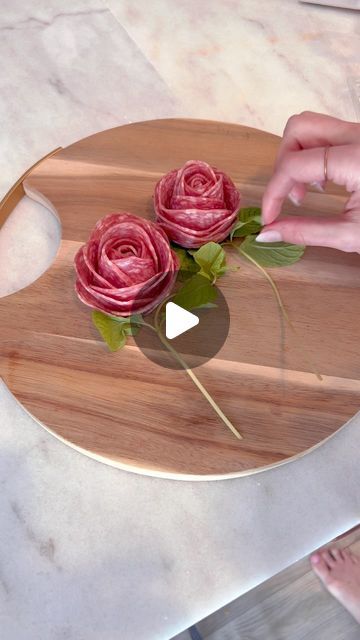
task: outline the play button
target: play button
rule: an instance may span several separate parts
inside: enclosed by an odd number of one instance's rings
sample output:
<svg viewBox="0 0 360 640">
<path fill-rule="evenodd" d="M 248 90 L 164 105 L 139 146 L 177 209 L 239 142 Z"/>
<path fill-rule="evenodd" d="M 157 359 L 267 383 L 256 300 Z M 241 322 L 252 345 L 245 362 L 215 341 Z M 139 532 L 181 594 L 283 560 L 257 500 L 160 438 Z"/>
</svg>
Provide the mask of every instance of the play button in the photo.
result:
<svg viewBox="0 0 360 640">
<path fill-rule="evenodd" d="M 202 288 L 208 288 L 209 280 L 196 274 L 197 291 L 190 304 L 186 296 L 182 301 L 167 299 L 163 306 L 148 315 L 144 316 L 146 324 L 140 331 L 135 330 L 133 335 L 136 345 L 148 359 L 160 366 L 171 369 L 181 369 L 185 366 L 190 369 L 198 367 L 215 357 L 222 348 L 228 335 L 230 323 L 229 309 L 224 296 L 220 287 L 213 285 L 213 291 L 212 300 L 205 303 L 201 299 Z M 195 274 L 182 271 L 181 278 L 176 284 L 172 298 Z M 140 291 L 140 297 L 144 295 Z"/>
<path fill-rule="evenodd" d="M 192 313 L 184 309 L 180 306 L 172 302 L 168 302 L 166 305 L 165 331 L 167 339 L 171 340 L 188 331 L 199 324 L 199 317 Z"/>
</svg>

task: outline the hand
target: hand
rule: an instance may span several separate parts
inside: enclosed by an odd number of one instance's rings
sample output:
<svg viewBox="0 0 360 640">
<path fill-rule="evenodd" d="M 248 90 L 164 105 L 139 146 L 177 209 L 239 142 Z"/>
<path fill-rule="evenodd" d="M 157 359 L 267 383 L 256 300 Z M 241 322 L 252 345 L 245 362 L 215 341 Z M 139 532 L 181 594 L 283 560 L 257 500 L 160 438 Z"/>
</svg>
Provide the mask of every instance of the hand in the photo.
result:
<svg viewBox="0 0 360 640">
<path fill-rule="evenodd" d="M 344 121 L 324 115 L 310 112 L 305 112 L 299 115 L 292 116 L 287 123 L 276 161 L 274 173 L 265 190 L 262 203 L 262 216 L 264 227 L 256 240 L 263 242 L 285 241 L 297 244 L 331 247 L 348 252 L 360 252 L 360 125 Z M 322 190 L 324 178 L 324 152 L 329 145 L 327 167 L 328 179 L 339 185 L 343 185 L 351 195 L 339 217 L 287 217 L 274 222 L 278 218 L 285 198 L 289 197 L 294 204 L 300 205 L 309 184 Z"/>
</svg>

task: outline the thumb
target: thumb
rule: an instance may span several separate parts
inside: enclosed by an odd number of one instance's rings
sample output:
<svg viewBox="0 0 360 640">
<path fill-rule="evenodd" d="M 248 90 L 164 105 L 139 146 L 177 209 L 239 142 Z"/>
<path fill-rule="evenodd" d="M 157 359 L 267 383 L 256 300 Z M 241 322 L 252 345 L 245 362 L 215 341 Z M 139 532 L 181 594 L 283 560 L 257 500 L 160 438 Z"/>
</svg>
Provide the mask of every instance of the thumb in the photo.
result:
<svg viewBox="0 0 360 640">
<path fill-rule="evenodd" d="M 284 218 L 262 228 L 261 232 L 256 239 L 259 242 L 277 242 L 282 241 L 300 245 L 329 247 L 341 250 L 347 252 L 356 252 L 360 253 L 360 223 L 347 218 L 344 213 L 338 218 L 322 218 L 292 217 Z"/>
</svg>

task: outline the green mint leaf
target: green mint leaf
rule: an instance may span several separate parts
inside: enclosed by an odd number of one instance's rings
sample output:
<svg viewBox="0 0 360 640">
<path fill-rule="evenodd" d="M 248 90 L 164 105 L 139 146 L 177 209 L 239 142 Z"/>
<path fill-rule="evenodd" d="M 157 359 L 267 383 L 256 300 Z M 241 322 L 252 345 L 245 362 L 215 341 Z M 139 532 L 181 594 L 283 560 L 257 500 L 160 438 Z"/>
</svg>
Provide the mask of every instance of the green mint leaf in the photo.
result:
<svg viewBox="0 0 360 640">
<path fill-rule="evenodd" d="M 173 246 L 172 247 L 179 259 L 180 263 L 180 269 L 178 275 L 178 281 L 184 281 L 191 276 L 191 274 L 198 272 L 200 268 L 198 264 L 195 261 L 192 255 L 185 249 L 181 247 Z"/>
<path fill-rule="evenodd" d="M 224 250 L 220 244 L 211 241 L 205 244 L 195 251 L 191 252 L 195 261 L 200 267 L 199 275 L 209 279 L 213 282 L 226 272 L 226 255 Z"/>
<path fill-rule="evenodd" d="M 195 308 L 197 308 L 197 309 L 201 308 L 202 309 L 206 309 L 217 308 L 218 306 L 217 304 L 210 302 L 206 303 L 205 303 Z"/>
<path fill-rule="evenodd" d="M 172 299 L 172 301 L 185 309 L 189 310 L 202 307 L 203 305 L 207 305 L 214 302 L 217 297 L 217 291 L 212 285 L 210 281 L 199 274 L 196 274 L 188 279 L 185 283 Z"/>
<path fill-rule="evenodd" d="M 134 336 L 138 334 L 140 330 L 140 326 L 131 323 L 127 323 L 127 324 L 122 325 L 122 333 L 127 336 L 128 335 Z"/>
<path fill-rule="evenodd" d="M 141 314 L 134 314 L 129 317 L 113 316 L 112 315 L 112 319 L 122 326 L 122 332 L 126 335 L 137 335 L 140 330 L 141 326 L 143 323 L 143 319 Z"/>
<path fill-rule="evenodd" d="M 244 237 L 249 235 L 258 233 L 261 229 L 261 209 L 258 207 L 249 207 L 243 208 L 238 212 L 238 220 L 232 230 L 230 236 L 230 241 L 235 237 Z"/>
<path fill-rule="evenodd" d="M 126 343 L 126 339 L 130 326 L 129 318 L 113 318 L 99 311 L 92 311 L 92 319 L 95 326 L 98 330 L 103 339 L 109 347 L 110 351 L 114 352 L 122 348 Z"/>
<path fill-rule="evenodd" d="M 190 253 L 185 249 L 181 247 L 172 247 L 179 259 L 180 263 L 180 269 L 183 270 L 197 272 L 199 269 L 198 265 L 195 263 L 194 259 Z"/>
<path fill-rule="evenodd" d="M 132 324 L 136 324 L 140 325 L 143 323 L 143 319 L 141 314 L 134 314 L 130 316 L 130 321 Z"/>
<path fill-rule="evenodd" d="M 119 324 L 122 325 L 126 325 L 131 323 L 136 324 L 142 324 L 143 320 L 141 314 L 134 314 L 134 315 L 126 317 L 118 316 L 107 316 L 105 317 L 110 317 Z M 103 314 L 101 315 L 105 315 L 107 314 Z"/>
<path fill-rule="evenodd" d="M 259 264 L 264 267 L 276 267 L 287 266 L 295 263 L 301 258 L 305 250 L 305 246 L 281 242 L 267 243 L 256 242 L 256 236 L 247 236 L 239 248 L 240 251 L 250 256 Z"/>
<path fill-rule="evenodd" d="M 130 335 L 134 336 L 138 334 L 140 330 L 143 323 L 143 319 L 141 314 L 134 314 L 127 318 L 123 318 L 123 319 L 128 321 L 122 325 L 123 327 L 123 331 L 126 335 Z"/>
<path fill-rule="evenodd" d="M 246 208 L 241 208 L 238 213 L 238 219 L 243 222 L 247 222 L 256 218 L 259 217 L 261 218 L 261 208 L 259 207 L 244 207 Z"/>
<path fill-rule="evenodd" d="M 230 236 L 230 241 L 235 237 L 243 237 L 258 233 L 261 229 L 260 217 L 259 220 L 254 219 L 248 222 L 244 222 L 238 221 L 232 230 Z"/>
</svg>

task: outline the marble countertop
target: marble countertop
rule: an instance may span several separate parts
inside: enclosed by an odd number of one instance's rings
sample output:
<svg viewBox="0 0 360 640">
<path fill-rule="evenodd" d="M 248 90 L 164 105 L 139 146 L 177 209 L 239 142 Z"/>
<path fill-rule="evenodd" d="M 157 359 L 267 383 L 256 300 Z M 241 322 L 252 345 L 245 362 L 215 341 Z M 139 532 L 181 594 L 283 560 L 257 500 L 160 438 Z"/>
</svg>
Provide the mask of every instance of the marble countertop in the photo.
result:
<svg viewBox="0 0 360 640">
<path fill-rule="evenodd" d="M 357 455 L 360 448 L 360 416 L 355 418 L 324 446 L 291 464 L 247 478 L 203 483 L 171 481 L 140 476 L 108 467 L 77 453 L 51 436 L 21 408 L 3 384 L 0 388 L 0 629 L 5 640 L 166 640 L 360 521 L 360 468 Z M 56 146 L 65 145 L 94 132 L 127 122 L 158 117 L 187 116 L 234 121 L 280 133 L 289 115 L 308 108 L 350 119 L 357 117 L 348 86 L 349 79 L 360 77 L 359 15 L 353 12 L 301 4 L 293 0 L 230 0 L 201 2 L 179 1 L 81 0 L 32 0 L 30 5 L 17 0 L 2 0 L 0 54 L 3 63 L 0 70 L 1 158 L 0 191 L 2 195 L 25 169 Z M 25 199 L 0 232 L 0 296 L 31 282 L 51 262 L 59 235 L 57 224 L 45 210 Z"/>
</svg>

